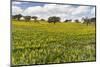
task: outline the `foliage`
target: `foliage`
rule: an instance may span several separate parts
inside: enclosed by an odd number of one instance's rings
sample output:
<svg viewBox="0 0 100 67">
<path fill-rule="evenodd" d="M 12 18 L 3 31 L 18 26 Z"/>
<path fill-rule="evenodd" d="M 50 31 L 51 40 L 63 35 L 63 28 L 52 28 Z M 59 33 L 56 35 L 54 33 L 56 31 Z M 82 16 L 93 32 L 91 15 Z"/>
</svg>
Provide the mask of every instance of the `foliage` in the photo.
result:
<svg viewBox="0 0 100 67">
<path fill-rule="evenodd" d="M 60 22 L 60 17 L 53 16 L 48 18 L 48 22 L 51 23 L 53 22 L 55 25 L 56 22 Z"/>
<path fill-rule="evenodd" d="M 20 14 L 12 16 L 13 19 L 17 19 L 19 21 L 22 16 L 23 15 Z"/>
<path fill-rule="evenodd" d="M 74 21 L 77 23 L 79 23 L 79 20 L 77 19 Z"/>
<path fill-rule="evenodd" d="M 92 23 L 93 22 L 96 23 L 96 18 L 94 17 L 90 19 Z"/>
<path fill-rule="evenodd" d="M 69 19 L 70 20 L 67 19 L 63 22 L 71 22 L 73 20 Z"/>
<path fill-rule="evenodd" d="M 43 64 L 60 63 L 71 62 L 88 61 L 94 61 L 96 60 L 95 47 L 95 25 L 91 25 L 87 26 L 85 24 L 71 23 L 56 23 L 55 25 L 53 24 L 45 23 L 47 22 L 34 23 L 30 21 L 30 23 L 27 23 L 23 21 L 12 21 L 12 64 L 14 65 L 18 65 L 23 64 L 21 65 L 34 64 Z"/>
<path fill-rule="evenodd" d="M 32 19 L 34 19 L 34 22 L 38 22 L 37 19 L 38 17 L 37 16 L 33 16 Z"/>
<path fill-rule="evenodd" d="M 32 16 L 26 16 L 24 17 L 26 22 L 30 21 L 31 17 Z"/>
<path fill-rule="evenodd" d="M 87 26 L 92 23 L 96 23 L 96 18 L 95 17 L 89 18 L 85 17 L 87 18 L 82 18 L 83 21 L 85 21 L 83 22 L 87 24 Z"/>
<path fill-rule="evenodd" d="M 41 21 L 45 21 L 45 19 L 41 19 Z"/>
</svg>

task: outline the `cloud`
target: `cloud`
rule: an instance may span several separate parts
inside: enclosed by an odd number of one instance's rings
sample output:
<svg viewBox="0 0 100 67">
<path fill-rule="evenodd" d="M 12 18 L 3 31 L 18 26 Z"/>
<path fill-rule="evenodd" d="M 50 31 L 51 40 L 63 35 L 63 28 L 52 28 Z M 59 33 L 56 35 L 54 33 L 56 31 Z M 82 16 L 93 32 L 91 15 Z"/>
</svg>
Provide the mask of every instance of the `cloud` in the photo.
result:
<svg viewBox="0 0 100 67">
<path fill-rule="evenodd" d="M 21 4 L 21 2 L 12 2 L 12 5 L 17 5 Z"/>
<path fill-rule="evenodd" d="M 38 6 L 34 7 L 30 7 L 24 10 L 23 15 L 30 15 L 33 16 L 31 15 L 41 14 L 42 11 L 43 13 L 42 7 Z"/>
<path fill-rule="evenodd" d="M 95 9 L 97 8 L 93 7 L 91 11 L 91 17 L 95 17 Z"/>
<path fill-rule="evenodd" d="M 38 6 L 28 7 L 27 9 L 23 10 L 25 11 L 21 14 L 26 15 L 35 16 L 33 15 L 40 17 L 38 18 L 42 18 L 46 19 L 50 16 L 55 16 L 62 17 L 63 20 L 65 17 L 70 17 L 67 15 L 70 15 L 72 10 L 73 9 L 71 6 L 67 5 L 62 5 L 50 4 L 46 4 L 43 6 Z M 72 8 L 72 9 L 70 9 L 68 8 Z"/>
<path fill-rule="evenodd" d="M 75 15 L 84 14 L 88 12 L 89 11 L 89 7 L 87 6 L 80 6 L 76 8 L 75 8 L 73 13 L 71 14 Z"/>
<path fill-rule="evenodd" d="M 73 10 L 72 15 L 74 20 L 77 19 L 81 21 L 82 17 L 93 17 L 91 13 L 92 9 L 92 7 L 90 6 L 79 6 Z"/>
<path fill-rule="evenodd" d="M 12 15 L 21 14 L 23 11 L 20 7 L 16 6 L 12 6 Z"/>
<path fill-rule="evenodd" d="M 86 17 L 91 16 L 94 14 L 95 16 L 94 12 L 95 12 L 94 8 L 92 8 L 89 6 L 79 6 L 65 5 L 51 4 L 44 4 L 44 6 L 33 6 L 26 8 L 23 10 L 19 7 L 15 6 L 13 6 L 13 14 L 19 14 L 20 13 L 25 16 L 27 15 L 32 16 L 38 16 L 40 20 L 42 18 L 43 18 L 47 20 L 48 17 L 52 16 L 56 16 L 61 17 L 61 21 L 64 21 L 66 19 L 79 19 L 79 21 L 82 17 Z"/>
</svg>

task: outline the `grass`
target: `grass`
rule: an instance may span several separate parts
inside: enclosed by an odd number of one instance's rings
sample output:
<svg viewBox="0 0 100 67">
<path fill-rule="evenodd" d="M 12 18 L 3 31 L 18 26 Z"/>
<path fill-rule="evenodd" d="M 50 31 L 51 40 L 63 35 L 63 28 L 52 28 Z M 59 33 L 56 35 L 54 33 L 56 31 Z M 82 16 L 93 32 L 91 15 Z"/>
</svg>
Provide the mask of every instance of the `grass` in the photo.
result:
<svg viewBox="0 0 100 67">
<path fill-rule="evenodd" d="M 50 24 L 45 22 L 37 23 L 31 22 L 33 21 L 28 22 L 20 21 L 12 21 L 12 64 L 15 65 L 21 65 L 34 64 L 43 64 L 60 63 L 71 62 L 88 61 L 94 61 L 96 60 L 95 49 L 96 51 L 95 46 L 96 46 L 95 43 L 95 25 L 92 25 L 86 26 L 86 24 L 76 23 L 58 23 L 54 24 L 50 23 Z"/>
</svg>

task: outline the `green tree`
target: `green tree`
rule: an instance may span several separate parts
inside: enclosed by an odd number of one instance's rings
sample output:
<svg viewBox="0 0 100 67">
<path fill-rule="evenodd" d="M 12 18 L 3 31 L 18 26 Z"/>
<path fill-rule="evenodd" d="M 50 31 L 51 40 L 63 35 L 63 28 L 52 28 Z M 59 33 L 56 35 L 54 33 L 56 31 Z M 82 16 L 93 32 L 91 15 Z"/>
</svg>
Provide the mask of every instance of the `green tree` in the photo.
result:
<svg viewBox="0 0 100 67">
<path fill-rule="evenodd" d="M 71 22 L 73 20 L 69 19 L 67 19 L 63 22 Z"/>
<path fill-rule="evenodd" d="M 49 17 L 48 20 L 49 23 L 54 23 L 54 24 L 58 22 L 60 22 L 60 17 L 52 16 L 53 17 Z"/>
<path fill-rule="evenodd" d="M 32 19 L 34 19 L 34 22 L 38 22 L 37 19 L 39 18 L 37 16 L 33 16 Z"/>
<path fill-rule="evenodd" d="M 93 21 L 95 23 L 96 22 L 96 18 L 94 17 L 90 19 L 92 23 Z"/>
<path fill-rule="evenodd" d="M 24 17 L 26 22 L 30 21 L 31 17 L 32 16 L 26 16 Z"/>
<path fill-rule="evenodd" d="M 79 23 L 79 20 L 77 19 L 74 21 L 77 23 Z"/>
<path fill-rule="evenodd" d="M 17 19 L 17 15 L 12 15 L 12 19 Z"/>
<path fill-rule="evenodd" d="M 41 19 L 41 21 L 45 21 L 45 19 Z"/>
<path fill-rule="evenodd" d="M 22 16 L 23 15 L 19 14 L 17 15 L 16 16 L 17 20 L 20 21 L 20 19 Z"/>
<path fill-rule="evenodd" d="M 85 22 L 87 26 L 90 24 L 91 20 L 90 19 L 86 17 L 87 18 L 82 18 L 84 22 L 84 24 Z"/>
</svg>

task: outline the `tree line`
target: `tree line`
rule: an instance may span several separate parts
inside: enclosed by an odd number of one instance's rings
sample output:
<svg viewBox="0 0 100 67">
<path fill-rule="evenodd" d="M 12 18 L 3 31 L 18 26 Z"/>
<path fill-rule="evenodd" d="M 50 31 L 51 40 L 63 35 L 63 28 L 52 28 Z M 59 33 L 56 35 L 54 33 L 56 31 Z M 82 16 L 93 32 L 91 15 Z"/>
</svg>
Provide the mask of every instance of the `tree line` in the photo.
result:
<svg viewBox="0 0 100 67">
<path fill-rule="evenodd" d="M 12 19 L 16 19 L 16 20 L 20 21 L 20 18 L 23 17 L 24 17 L 25 21 L 27 22 L 31 20 L 32 19 L 34 19 L 34 22 L 39 22 L 37 19 L 39 18 L 36 16 L 24 16 L 20 14 L 17 15 L 14 15 L 13 14 Z M 50 23 L 54 23 L 54 24 L 58 22 L 61 22 L 61 18 L 56 16 L 52 16 L 48 18 L 47 22 Z M 95 17 L 89 18 L 85 17 L 87 18 L 83 18 L 81 19 L 85 22 L 82 23 L 86 23 L 88 26 L 91 22 L 95 23 L 96 22 L 96 18 Z M 72 19 L 67 19 L 63 22 L 72 22 Z M 81 22 L 77 19 L 73 21 L 75 21 L 75 22 L 79 23 Z M 45 19 L 41 19 L 41 21 L 45 21 Z"/>
</svg>

